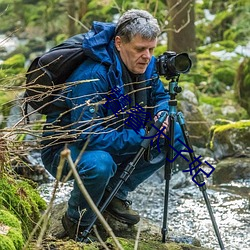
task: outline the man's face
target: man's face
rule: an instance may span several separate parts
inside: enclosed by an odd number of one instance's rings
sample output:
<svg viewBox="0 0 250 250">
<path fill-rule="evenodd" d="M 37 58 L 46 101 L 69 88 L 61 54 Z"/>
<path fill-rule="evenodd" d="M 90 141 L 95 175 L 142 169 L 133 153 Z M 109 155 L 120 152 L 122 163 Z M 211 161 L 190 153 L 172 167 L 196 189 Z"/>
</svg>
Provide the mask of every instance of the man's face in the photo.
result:
<svg viewBox="0 0 250 250">
<path fill-rule="evenodd" d="M 120 53 L 121 58 L 124 63 L 129 70 L 131 72 L 135 74 L 142 74 L 145 72 L 153 54 L 154 48 L 155 48 L 157 43 L 157 39 L 152 40 L 148 40 L 144 39 L 139 35 L 136 35 L 130 42 L 126 43 L 122 41 L 121 37 L 117 36 L 115 38 L 115 45 L 117 49 Z"/>
</svg>

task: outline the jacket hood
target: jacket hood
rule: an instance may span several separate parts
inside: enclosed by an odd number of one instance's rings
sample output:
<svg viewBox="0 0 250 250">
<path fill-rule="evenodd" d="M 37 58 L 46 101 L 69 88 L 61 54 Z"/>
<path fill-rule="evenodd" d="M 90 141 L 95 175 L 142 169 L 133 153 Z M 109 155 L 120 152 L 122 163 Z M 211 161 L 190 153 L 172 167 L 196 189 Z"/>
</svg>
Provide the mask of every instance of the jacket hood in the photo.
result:
<svg viewBox="0 0 250 250">
<path fill-rule="evenodd" d="M 112 64 L 112 60 L 111 58 L 113 55 L 114 42 L 113 40 L 115 33 L 115 24 L 111 23 L 107 23 L 94 21 L 91 30 L 85 34 L 85 35 L 82 46 L 85 51 L 86 55 L 93 59 L 94 60 L 108 65 Z"/>
</svg>

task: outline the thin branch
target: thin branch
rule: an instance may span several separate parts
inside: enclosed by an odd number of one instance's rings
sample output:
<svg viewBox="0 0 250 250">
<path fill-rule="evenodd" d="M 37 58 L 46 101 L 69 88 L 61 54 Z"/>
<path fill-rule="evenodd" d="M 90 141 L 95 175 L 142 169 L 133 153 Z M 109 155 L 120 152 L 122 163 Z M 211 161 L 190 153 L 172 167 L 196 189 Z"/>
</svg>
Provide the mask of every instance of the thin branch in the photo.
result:
<svg viewBox="0 0 250 250">
<path fill-rule="evenodd" d="M 139 238 L 141 230 L 142 222 L 140 219 L 139 223 L 136 237 L 135 241 L 134 250 L 137 250 L 139 245 Z"/>
<path fill-rule="evenodd" d="M 74 178 L 77 183 L 80 190 L 84 196 L 90 207 L 94 212 L 97 216 L 100 221 L 104 227 L 105 229 L 113 239 L 115 244 L 118 248 L 119 250 L 123 250 L 123 248 L 120 244 L 113 232 L 111 228 L 106 221 L 96 206 L 85 187 L 81 179 L 80 178 L 79 174 L 78 174 L 73 161 L 71 157 L 71 154 L 69 149 L 64 149 L 61 153 L 61 157 L 67 159 L 69 165 L 73 173 Z"/>
<path fill-rule="evenodd" d="M 77 23 L 81 25 L 79 26 L 81 26 L 87 31 L 89 31 L 89 28 L 87 27 L 81 22 L 72 16 L 68 14 L 68 17 L 73 20 Z"/>
</svg>

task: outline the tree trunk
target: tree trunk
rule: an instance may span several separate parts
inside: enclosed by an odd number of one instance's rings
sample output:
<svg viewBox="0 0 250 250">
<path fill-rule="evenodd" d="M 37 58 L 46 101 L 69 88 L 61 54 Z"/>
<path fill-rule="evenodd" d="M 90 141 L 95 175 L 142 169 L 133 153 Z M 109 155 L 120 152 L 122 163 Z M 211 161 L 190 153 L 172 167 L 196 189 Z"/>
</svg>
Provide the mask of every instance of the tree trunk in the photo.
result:
<svg viewBox="0 0 250 250">
<path fill-rule="evenodd" d="M 195 0 L 182 0 L 178 1 L 174 0 L 167 0 L 167 3 L 169 11 L 168 37 L 168 49 L 176 52 L 177 53 L 185 52 L 189 53 L 189 54 L 193 61 L 197 60 L 196 59 L 196 49 L 195 26 L 195 12 L 194 10 Z"/>
<path fill-rule="evenodd" d="M 87 13 L 87 8 L 88 10 L 87 5 L 88 5 L 87 0 L 82 0 L 80 1 L 79 2 L 79 7 L 78 16 L 79 20 L 81 20 L 83 16 Z"/>
<path fill-rule="evenodd" d="M 68 20 L 69 20 L 68 23 L 68 32 L 69 36 L 72 36 L 76 34 L 76 21 L 73 19 L 77 19 L 76 14 L 76 5 L 75 0 L 69 0 L 67 4 L 68 14 L 70 16 Z"/>
</svg>

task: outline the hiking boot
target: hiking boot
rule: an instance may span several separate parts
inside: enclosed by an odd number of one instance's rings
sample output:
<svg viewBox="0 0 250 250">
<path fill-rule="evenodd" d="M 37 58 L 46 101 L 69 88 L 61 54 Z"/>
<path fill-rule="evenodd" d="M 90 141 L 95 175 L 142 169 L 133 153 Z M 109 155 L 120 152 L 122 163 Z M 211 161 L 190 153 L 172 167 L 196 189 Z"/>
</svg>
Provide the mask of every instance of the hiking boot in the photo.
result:
<svg viewBox="0 0 250 250">
<path fill-rule="evenodd" d="M 138 213 L 130 208 L 131 204 L 132 206 L 132 201 L 126 200 L 122 200 L 115 197 L 113 199 L 107 207 L 105 211 L 117 220 L 121 222 L 126 224 L 131 225 L 137 224 L 140 220 L 140 217 Z"/>
<path fill-rule="evenodd" d="M 67 236 L 71 239 L 76 240 L 74 241 L 81 242 L 90 243 L 98 240 L 97 239 L 97 238 L 91 234 L 88 237 L 84 238 L 83 235 L 84 230 L 85 232 L 86 227 L 81 226 L 77 223 L 68 217 L 67 213 L 66 212 L 62 218 L 62 224 L 66 233 L 65 237 L 66 236 Z"/>
</svg>

